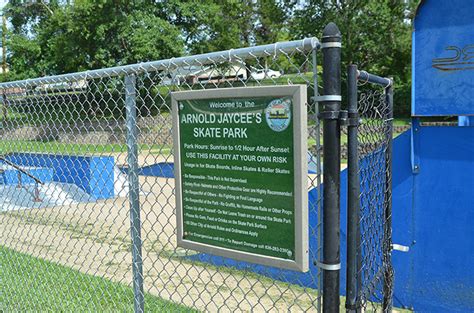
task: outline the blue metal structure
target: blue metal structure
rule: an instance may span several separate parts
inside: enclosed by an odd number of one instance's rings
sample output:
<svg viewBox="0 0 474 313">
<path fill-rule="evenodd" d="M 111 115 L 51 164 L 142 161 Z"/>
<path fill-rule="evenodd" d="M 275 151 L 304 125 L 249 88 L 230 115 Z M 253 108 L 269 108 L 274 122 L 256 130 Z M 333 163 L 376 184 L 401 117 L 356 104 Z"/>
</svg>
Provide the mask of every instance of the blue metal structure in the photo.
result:
<svg viewBox="0 0 474 313">
<path fill-rule="evenodd" d="M 474 228 L 472 224 L 474 217 L 474 126 L 474 102 L 474 2 L 467 0 L 425 0 L 420 4 L 414 21 L 413 44 L 412 129 L 394 140 L 393 173 L 393 242 L 411 247 L 408 253 L 394 252 L 393 259 L 395 270 L 395 288 L 394 303 L 396 307 L 412 308 L 417 312 L 474 312 Z M 423 126 L 418 118 L 426 116 L 459 116 L 458 127 Z"/>
<path fill-rule="evenodd" d="M 115 197 L 114 184 L 114 157 L 109 157 L 57 155 L 26 153 L 13 153 L 5 158 L 22 167 L 29 167 L 52 170 L 53 176 L 45 181 L 51 181 L 75 184 L 89 194 L 95 199 L 106 199 Z M 40 179 L 45 178 L 43 173 Z"/>
<path fill-rule="evenodd" d="M 459 116 L 458 119 L 458 125 L 461 126 L 474 126 L 474 116 Z"/>
<path fill-rule="evenodd" d="M 414 123 L 413 132 L 406 132 L 394 140 L 393 177 L 393 242 L 410 247 L 410 252 L 404 253 L 395 251 L 392 256 L 395 270 L 395 289 L 394 306 L 413 308 L 417 312 L 474 312 L 474 268 L 472 264 L 474 257 L 474 228 L 472 224 L 474 217 L 474 127 L 457 127 L 421 126 Z"/>
<path fill-rule="evenodd" d="M 413 42 L 413 96 L 412 115 L 419 116 L 474 115 L 474 2 L 467 0 L 424 0 L 419 6 L 414 23 Z"/>
</svg>

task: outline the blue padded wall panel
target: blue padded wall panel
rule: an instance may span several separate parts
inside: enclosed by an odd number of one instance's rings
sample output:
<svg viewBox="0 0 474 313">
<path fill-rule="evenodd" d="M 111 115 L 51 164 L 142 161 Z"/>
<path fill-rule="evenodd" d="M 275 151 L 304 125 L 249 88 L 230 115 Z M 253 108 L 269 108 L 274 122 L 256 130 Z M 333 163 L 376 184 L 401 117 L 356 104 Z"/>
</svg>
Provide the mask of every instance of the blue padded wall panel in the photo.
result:
<svg viewBox="0 0 474 313">
<path fill-rule="evenodd" d="M 427 0 L 419 7 L 414 23 L 413 44 L 412 51 L 413 67 L 412 71 L 413 79 L 413 89 L 412 114 L 418 116 L 474 115 L 474 1 L 466 0 Z"/>
<path fill-rule="evenodd" d="M 393 251 L 393 260 L 395 271 L 395 292 L 394 303 L 396 307 L 412 307 L 417 312 L 474 312 L 474 228 L 472 224 L 474 220 L 474 127 L 420 127 L 415 140 L 420 169 L 418 174 L 412 174 L 410 159 L 410 133 L 403 134 L 394 141 L 393 178 L 393 241 L 410 247 L 410 251 L 406 253 Z"/>
</svg>

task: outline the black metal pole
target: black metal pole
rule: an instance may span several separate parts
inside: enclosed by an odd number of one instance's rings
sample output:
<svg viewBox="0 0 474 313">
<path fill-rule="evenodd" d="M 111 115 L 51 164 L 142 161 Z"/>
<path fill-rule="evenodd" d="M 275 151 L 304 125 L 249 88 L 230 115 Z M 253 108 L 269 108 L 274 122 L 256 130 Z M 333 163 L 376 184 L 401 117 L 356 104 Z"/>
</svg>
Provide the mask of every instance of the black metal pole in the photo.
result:
<svg viewBox="0 0 474 313">
<path fill-rule="evenodd" d="M 365 71 L 358 71 L 358 79 L 362 82 L 367 82 L 379 85 L 387 88 L 387 87 L 391 85 L 392 81 L 388 78 L 381 77 L 373 74 L 371 74 Z"/>
<path fill-rule="evenodd" d="M 323 112 L 321 116 L 324 120 L 323 129 L 323 159 L 324 172 L 323 179 L 324 188 L 323 193 L 323 261 L 321 265 L 323 272 L 323 312 L 339 312 L 340 300 L 339 296 L 340 278 L 340 124 L 339 117 L 341 105 L 341 34 L 336 24 L 330 23 L 324 28 L 322 41 L 323 59 L 323 95 L 321 101 L 324 105 Z"/>
<path fill-rule="evenodd" d="M 348 185 L 347 225 L 347 257 L 346 280 L 346 312 L 357 312 L 358 306 L 358 276 L 359 270 L 357 258 L 360 239 L 358 241 L 359 213 L 360 207 L 359 196 L 360 192 L 358 152 L 358 122 L 359 118 L 358 114 L 357 73 L 357 65 L 349 65 L 348 70 L 348 126 Z"/>
<path fill-rule="evenodd" d="M 391 312 L 393 291 L 393 270 L 391 261 L 392 241 L 392 152 L 393 130 L 393 79 L 391 79 L 391 83 L 385 90 L 387 104 L 389 111 L 387 115 L 386 141 L 387 141 L 385 174 L 386 176 L 385 205 L 384 241 L 383 248 L 383 262 L 385 270 L 384 275 L 384 289 L 383 312 Z"/>
</svg>

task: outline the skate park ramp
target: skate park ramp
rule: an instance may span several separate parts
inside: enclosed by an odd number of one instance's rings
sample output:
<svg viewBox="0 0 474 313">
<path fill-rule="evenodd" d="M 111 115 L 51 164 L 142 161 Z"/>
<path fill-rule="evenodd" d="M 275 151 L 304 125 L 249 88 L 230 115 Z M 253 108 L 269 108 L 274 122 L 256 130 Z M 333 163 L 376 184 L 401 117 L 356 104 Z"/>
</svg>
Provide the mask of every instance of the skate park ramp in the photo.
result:
<svg viewBox="0 0 474 313">
<path fill-rule="evenodd" d="M 2 205 L 0 209 L 2 212 L 7 211 L 27 209 L 33 209 L 60 206 L 93 201 L 93 198 L 87 193 L 76 185 L 72 184 L 54 182 L 50 182 L 38 186 L 39 196 L 39 200 L 35 201 L 35 190 L 36 186 L 33 184 L 25 185 L 19 188 L 15 185 L 8 185 L 6 184 L 0 185 L 0 202 Z"/>
</svg>

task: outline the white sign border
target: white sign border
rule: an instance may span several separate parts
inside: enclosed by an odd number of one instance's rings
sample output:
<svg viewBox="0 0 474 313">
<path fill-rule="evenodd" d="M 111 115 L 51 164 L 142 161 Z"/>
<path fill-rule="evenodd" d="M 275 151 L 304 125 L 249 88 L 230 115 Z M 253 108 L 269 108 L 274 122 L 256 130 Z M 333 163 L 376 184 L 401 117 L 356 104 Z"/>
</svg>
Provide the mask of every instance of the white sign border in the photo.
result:
<svg viewBox="0 0 474 313">
<path fill-rule="evenodd" d="M 286 86 L 243 87 L 219 89 L 184 91 L 171 92 L 173 128 L 174 173 L 175 177 L 177 231 L 177 246 L 210 254 L 268 266 L 305 272 L 309 271 L 308 222 L 308 196 L 307 181 L 308 177 L 307 160 L 307 85 L 292 85 Z M 183 239 L 183 221 L 181 169 L 178 102 L 185 100 L 216 99 L 223 98 L 280 97 L 292 97 L 293 117 L 294 172 L 295 226 L 295 260 L 291 260 L 268 256 L 191 241 Z"/>
</svg>

